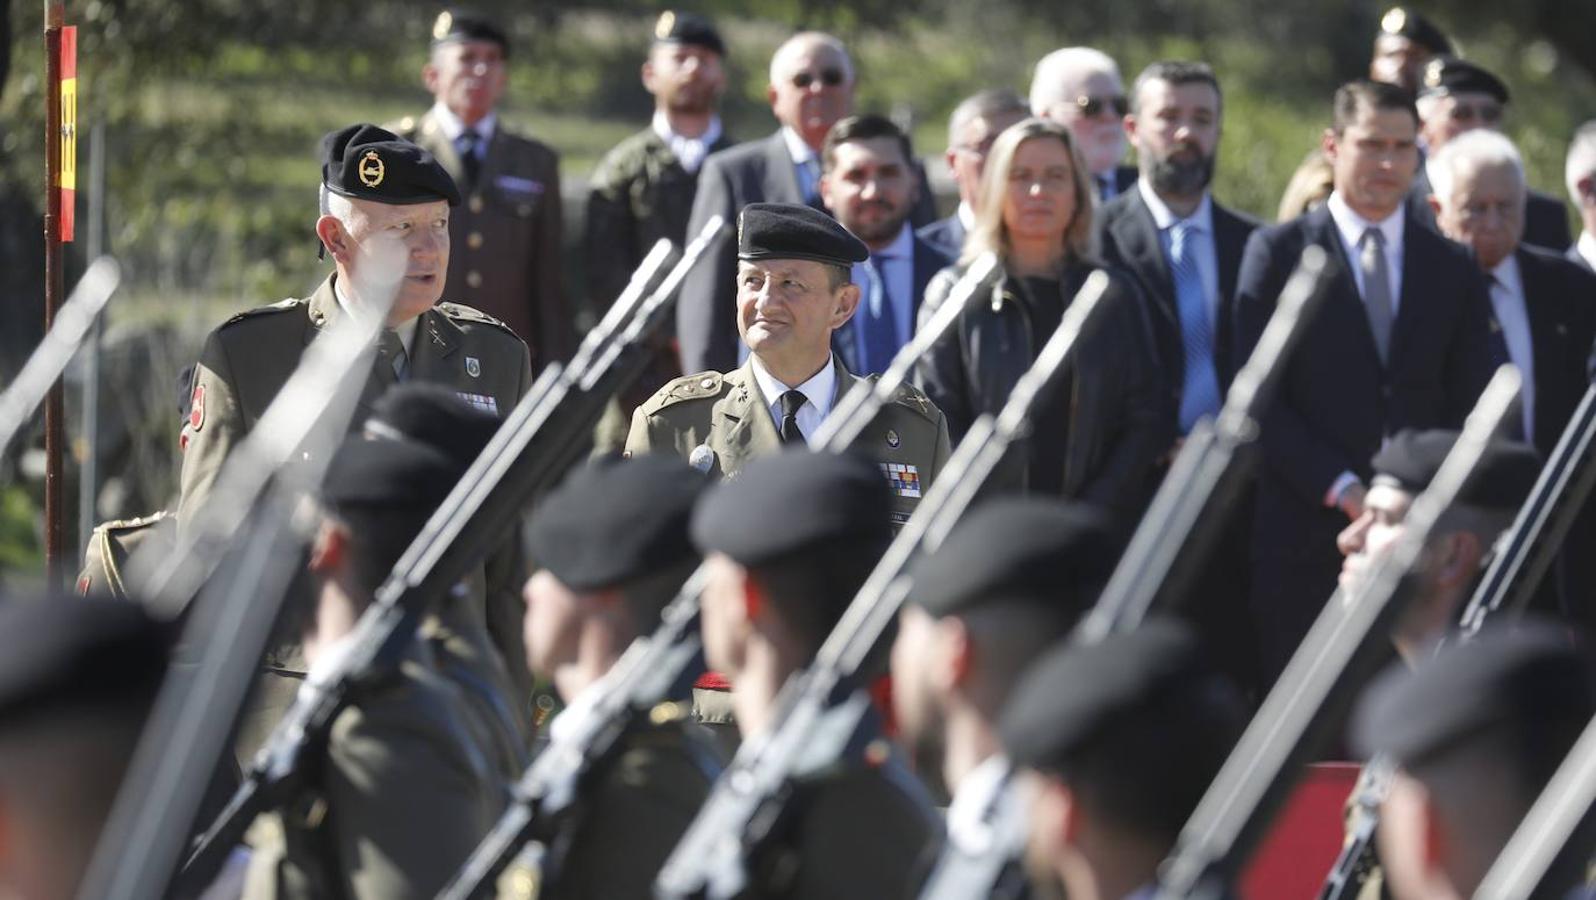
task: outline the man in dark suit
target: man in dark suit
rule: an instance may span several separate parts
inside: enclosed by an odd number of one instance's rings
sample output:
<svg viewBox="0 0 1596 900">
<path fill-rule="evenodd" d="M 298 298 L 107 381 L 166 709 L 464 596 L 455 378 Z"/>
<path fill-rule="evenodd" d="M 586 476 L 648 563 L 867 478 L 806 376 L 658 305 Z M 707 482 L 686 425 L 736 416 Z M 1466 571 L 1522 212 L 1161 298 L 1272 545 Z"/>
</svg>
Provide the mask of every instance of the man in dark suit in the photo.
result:
<svg viewBox="0 0 1596 900">
<path fill-rule="evenodd" d="M 997 135 L 1029 114 L 1029 109 L 1017 93 L 1010 89 L 993 89 L 980 92 L 962 101 L 950 116 L 949 141 L 945 156 L 946 164 L 959 192 L 959 205 L 954 214 L 925 226 L 916 235 L 956 261 L 962 252 L 965 237 L 981 201 L 981 184 L 986 158 Z"/>
<path fill-rule="evenodd" d="M 1125 153 L 1126 139 L 1123 121 L 1129 106 L 1118 67 L 1112 58 L 1100 51 L 1090 47 L 1069 47 L 1053 51 L 1038 62 L 1032 80 L 1029 98 L 1032 114 L 1058 122 L 1069 128 L 1076 139 L 1098 192 L 1097 200 L 1105 202 L 1131 189 L 1139 176 L 1136 168 L 1119 164 Z"/>
<path fill-rule="evenodd" d="M 1258 224 L 1213 202 L 1210 189 L 1221 131 L 1222 99 L 1216 77 L 1206 63 L 1154 62 L 1137 77 L 1125 126 L 1137 153 L 1141 176 L 1134 188 L 1108 202 L 1099 213 L 1097 237 L 1103 260 L 1132 274 L 1149 306 L 1158 366 L 1178 419 L 1172 433 L 1184 436 L 1201 417 L 1218 413 L 1223 391 L 1241 360 L 1232 358 L 1229 337 L 1237 275 L 1246 241 Z M 1255 644 L 1245 613 L 1245 582 L 1236 575 L 1245 571 L 1248 545 L 1245 526 L 1224 529 L 1225 536 L 1189 606 L 1219 659 L 1232 663 L 1229 674 L 1248 689 L 1256 678 L 1250 660 Z"/>
<path fill-rule="evenodd" d="M 1567 255 L 1570 260 L 1580 264 L 1590 271 L 1596 272 L 1596 120 L 1591 120 L 1579 127 L 1571 143 L 1566 162 L 1566 176 L 1567 188 L 1582 222 L 1582 231 L 1578 239 L 1569 249 Z"/>
<path fill-rule="evenodd" d="M 908 138 L 887 117 L 864 115 L 840 120 L 827 136 L 822 152 L 821 197 L 840 223 L 869 248 L 870 260 L 854 265 L 851 278 L 864 289 L 858 311 L 846 326 L 834 332 L 833 346 L 851 372 L 862 376 L 884 372 L 899 349 L 911 339 L 927 284 L 952 260 L 916 235 L 907 220 L 918 192 Z"/>
<path fill-rule="evenodd" d="M 1493 74 L 1474 63 L 1453 57 L 1436 57 L 1425 68 L 1416 107 L 1422 122 L 1420 136 L 1426 153 L 1435 154 L 1454 138 L 1473 129 L 1501 130 L 1510 95 L 1505 84 Z M 1572 244 L 1566 206 L 1555 197 L 1532 189 L 1528 191 L 1525 213 L 1523 241 L 1561 254 Z M 1407 212 L 1427 224 L 1435 224 L 1428 202 L 1430 190 L 1425 171 L 1421 170 L 1409 195 Z"/>
<path fill-rule="evenodd" d="M 1361 514 L 1370 460 L 1385 438 L 1403 428 L 1458 427 L 1506 351 L 1489 329 L 1489 301 L 1483 279 L 1469 252 L 1411 219 L 1404 202 L 1418 165 L 1417 118 L 1412 103 L 1399 87 L 1360 79 L 1342 86 L 1335 95 L 1333 124 L 1322 140 L 1334 173 L 1335 189 L 1324 207 L 1289 223 L 1258 229 L 1249 241 L 1237 280 L 1235 357 L 1244 359 L 1258 342 L 1284 284 L 1307 245 L 1318 245 L 1331 256 L 1328 291 L 1305 340 L 1288 360 L 1276 400 L 1262 425 L 1264 462 L 1255 509 L 1251 597 L 1266 680 L 1278 674 L 1334 588 L 1340 561 L 1335 536 Z"/>
</svg>

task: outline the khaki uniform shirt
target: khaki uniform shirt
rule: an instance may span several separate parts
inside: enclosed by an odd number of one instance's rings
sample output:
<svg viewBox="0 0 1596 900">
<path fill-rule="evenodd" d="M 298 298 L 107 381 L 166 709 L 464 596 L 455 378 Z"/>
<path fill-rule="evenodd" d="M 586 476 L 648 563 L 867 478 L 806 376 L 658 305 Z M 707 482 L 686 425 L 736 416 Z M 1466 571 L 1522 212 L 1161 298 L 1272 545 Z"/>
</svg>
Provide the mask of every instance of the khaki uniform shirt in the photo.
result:
<svg viewBox="0 0 1596 900">
<path fill-rule="evenodd" d="M 749 362 L 731 373 L 706 372 L 671 380 L 634 412 L 625 451 L 632 455 L 650 452 L 675 454 L 715 476 L 732 477 L 752 459 L 780 451 L 783 445 L 770 412 L 770 401 L 762 395 Z M 945 463 L 952 450 L 944 415 L 920 391 L 905 385 L 867 428 L 854 448 L 877 460 L 893 487 L 893 518 L 900 526 L 908 518 Z M 861 381 L 834 358 L 837 374 L 837 401 Z"/>
<path fill-rule="evenodd" d="M 574 343 L 573 321 L 561 287 L 563 224 L 557 153 L 544 144 L 509 132 L 500 116 L 485 150 L 476 184 L 468 184 L 458 150 L 431 113 L 395 122 L 392 131 L 432 152 L 455 181 L 465 202 L 450 211 L 451 248 L 445 295 L 503 321 L 530 346 L 534 369 L 569 356 Z"/>
</svg>

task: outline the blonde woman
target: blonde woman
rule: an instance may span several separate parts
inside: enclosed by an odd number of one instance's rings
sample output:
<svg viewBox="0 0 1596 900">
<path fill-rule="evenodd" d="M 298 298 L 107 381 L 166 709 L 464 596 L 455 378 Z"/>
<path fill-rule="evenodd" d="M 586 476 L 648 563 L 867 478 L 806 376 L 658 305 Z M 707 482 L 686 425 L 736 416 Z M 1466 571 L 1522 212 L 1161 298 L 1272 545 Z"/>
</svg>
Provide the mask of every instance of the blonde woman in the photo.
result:
<svg viewBox="0 0 1596 900">
<path fill-rule="evenodd" d="M 996 252 L 1005 272 L 989 297 L 972 300 L 953 329 L 916 365 L 916 382 L 945 414 L 955 441 L 979 414 L 997 411 L 1061 320 L 1064 311 L 1089 274 L 1103 267 L 1089 257 L 1093 209 L 1091 180 L 1069 130 L 1053 122 L 1031 117 L 1007 129 L 995 140 L 984 174 L 982 199 L 959 264 L 943 271 L 930 283 L 920 315 L 923 322 L 943 301 L 970 261 L 988 250 Z M 1144 304 L 1129 278 L 1110 270 L 1111 289 L 1069 368 L 1035 414 L 1032 437 L 1009 479 L 1013 487 L 1095 503 L 1129 522 L 1139 513 L 1151 489 L 1153 461 L 1171 445 L 1173 414 L 1155 368 Z"/>
</svg>

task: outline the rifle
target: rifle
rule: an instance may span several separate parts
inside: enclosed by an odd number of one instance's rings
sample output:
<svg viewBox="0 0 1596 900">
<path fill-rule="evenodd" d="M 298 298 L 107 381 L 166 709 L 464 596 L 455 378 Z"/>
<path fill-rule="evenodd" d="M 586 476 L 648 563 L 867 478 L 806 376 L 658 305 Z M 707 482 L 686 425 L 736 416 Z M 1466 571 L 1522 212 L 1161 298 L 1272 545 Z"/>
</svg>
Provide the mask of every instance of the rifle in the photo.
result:
<svg viewBox="0 0 1596 900">
<path fill-rule="evenodd" d="M 778 694 L 773 728 L 763 736 L 745 742 L 656 878 L 656 896 L 667 898 L 740 896 L 750 888 L 749 859 L 771 845 L 782 828 L 795 773 L 842 759 L 847 747 L 857 742 L 870 705 L 868 696 L 857 689 L 860 670 L 893 620 L 909 588 L 908 565 L 921 552 L 934 552 L 1015 441 L 1028 433 L 1032 409 L 1070 357 L 1080 335 L 1108 287 L 1107 275 L 1098 271 L 1088 278 L 1033 364 L 1015 386 L 999 414 L 978 417 L 918 507 L 872 571 L 810 665 L 791 676 Z"/>
<path fill-rule="evenodd" d="M 1457 639 L 1466 641 L 1478 633 L 1488 619 L 1504 612 L 1521 614 L 1542 583 L 1596 479 L 1596 462 L 1590 450 L 1596 435 L 1596 386 L 1587 390 L 1511 526 L 1498 541 L 1498 549 L 1459 620 Z M 1330 872 L 1319 900 L 1350 900 L 1357 896 L 1375 863 L 1374 836 L 1394 765 L 1390 760 L 1377 757 L 1360 773 L 1347 840 Z"/>
<path fill-rule="evenodd" d="M 1258 420 L 1266 409 L 1287 358 L 1325 296 L 1323 275 L 1328 257 L 1321 248 L 1310 245 L 1285 286 L 1271 318 L 1246 364 L 1236 375 L 1217 418 L 1199 420 L 1187 438 L 1094 606 L 1070 636 L 1078 644 L 1092 644 L 1137 627 L 1155 605 L 1165 606 L 1181 598 L 1212 547 L 1215 528 L 1199 528 L 1199 523 L 1225 522 L 1254 461 L 1248 452 L 1259 436 Z M 980 818 L 985 834 L 976 836 L 977 854 L 949 839 L 919 896 L 923 900 L 963 900 L 970 897 L 1017 898 L 1027 885 L 1016 876 L 1027 833 L 1026 806 L 1010 772 Z"/>
<path fill-rule="evenodd" d="M 196 894 L 208 884 L 257 815 L 291 802 L 306 786 L 308 760 L 319 759 L 337 715 L 364 692 L 385 680 L 405 654 L 430 603 L 467 575 L 514 525 L 523 505 L 560 476 L 569 460 L 579 454 L 610 396 L 648 362 L 638 341 L 660 325 L 683 278 L 725 226 L 719 217 L 712 220 L 669 274 L 644 296 L 672 251 L 658 243 L 621 298 L 587 336 L 570 366 L 549 365 L 542 373 L 397 562 L 354 627 L 350 638 L 353 649 L 323 681 L 307 682 L 250 765 L 236 791 L 216 820 L 201 834 L 179 872 L 173 892 L 181 896 Z"/>
<path fill-rule="evenodd" d="M 536 840 L 548 846 L 569 822 L 577 801 L 590 786 L 591 781 L 624 747 L 623 742 L 659 703 L 684 694 L 701 667 L 700 602 L 704 575 L 702 567 L 693 573 L 662 613 L 661 623 L 651 635 L 634 640 L 603 679 L 606 686 L 591 705 L 562 713 L 578 717 L 562 726 L 513 789 L 509 808 L 438 897 L 450 900 L 468 900 L 493 883 L 523 845 Z M 842 398 L 815 434 L 812 449 L 819 453 L 848 448 L 893 398 L 920 357 L 954 322 L 973 296 L 989 288 L 999 269 L 994 255 L 980 256 L 911 343 L 900 349 L 881 378 L 858 385 Z M 549 882 L 558 857 L 548 857 L 544 864 L 544 881 Z"/>
<path fill-rule="evenodd" d="M 118 288 L 121 276 L 119 264 L 111 257 L 102 256 L 88 267 L 68 300 L 55 315 L 53 326 L 30 356 L 12 383 L 0 396 L 0 457 L 4 454 L 19 431 L 25 426 L 84 341 L 95 320 Z"/>
<path fill-rule="evenodd" d="M 1411 503 L 1403 533 L 1366 579 L 1349 592 L 1337 588 L 1181 831 L 1171 856 L 1161 865 L 1158 898 L 1220 898 L 1295 781 L 1299 769 L 1331 734 L 1339 711 L 1332 703 L 1375 662 L 1380 640 L 1399 607 L 1395 598 L 1438 522 L 1467 483 L 1492 436 L 1513 407 L 1522 381 L 1514 367 L 1504 364 L 1482 392 L 1457 441 L 1428 488 Z"/>
<path fill-rule="evenodd" d="M 1475 900 L 1529 900 L 1556 886 L 1544 884 L 1571 845 L 1582 851 L 1589 848 L 1593 824 L 1591 812 L 1596 799 L 1596 719 L 1592 719 L 1490 868 L 1474 894 Z"/>
</svg>

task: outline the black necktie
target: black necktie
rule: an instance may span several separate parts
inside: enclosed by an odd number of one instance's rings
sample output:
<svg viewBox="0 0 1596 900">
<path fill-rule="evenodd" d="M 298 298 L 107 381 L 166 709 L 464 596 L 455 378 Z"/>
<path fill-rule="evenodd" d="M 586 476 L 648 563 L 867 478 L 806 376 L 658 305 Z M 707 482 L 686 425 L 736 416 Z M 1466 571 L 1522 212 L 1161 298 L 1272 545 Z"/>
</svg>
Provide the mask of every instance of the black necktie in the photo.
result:
<svg viewBox="0 0 1596 900">
<path fill-rule="evenodd" d="M 796 417 L 798 411 L 807 401 L 806 395 L 796 389 L 787 391 L 779 397 L 782 413 L 780 436 L 783 443 L 800 444 L 804 442 L 804 437 L 798 425 Z"/>
<path fill-rule="evenodd" d="M 474 188 L 479 175 L 480 163 L 479 149 L 482 137 L 473 129 L 467 128 L 461 134 L 458 140 L 458 145 L 467 185 L 467 190 Z"/>
</svg>

